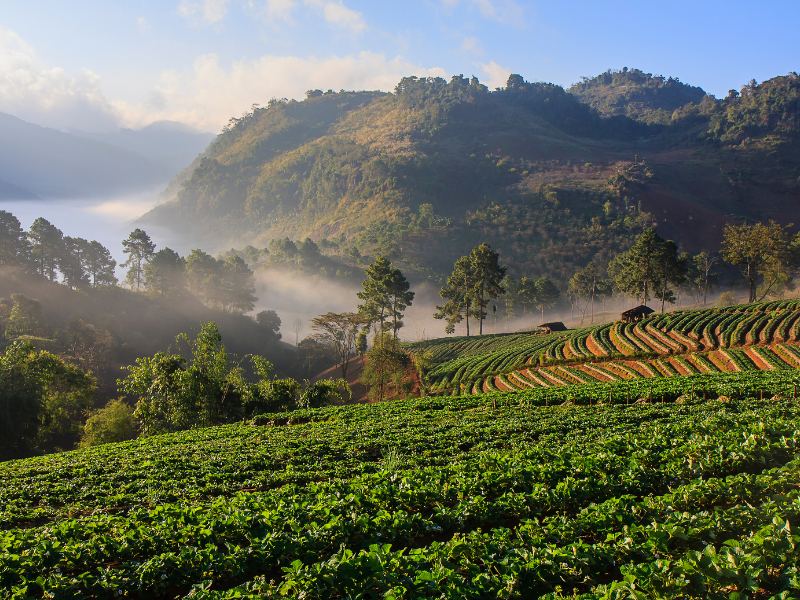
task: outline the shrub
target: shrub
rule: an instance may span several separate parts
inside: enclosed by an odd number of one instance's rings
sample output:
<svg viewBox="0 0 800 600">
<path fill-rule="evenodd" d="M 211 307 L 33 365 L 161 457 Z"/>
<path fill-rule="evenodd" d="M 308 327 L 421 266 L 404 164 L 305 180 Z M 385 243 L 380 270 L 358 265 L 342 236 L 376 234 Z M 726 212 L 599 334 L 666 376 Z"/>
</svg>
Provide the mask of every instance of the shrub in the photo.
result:
<svg viewBox="0 0 800 600">
<path fill-rule="evenodd" d="M 106 443 L 123 441 L 135 438 L 137 434 L 137 427 L 132 408 L 121 399 L 113 399 L 102 408 L 93 412 L 85 423 L 80 445 L 84 447 L 97 445 Z"/>
</svg>

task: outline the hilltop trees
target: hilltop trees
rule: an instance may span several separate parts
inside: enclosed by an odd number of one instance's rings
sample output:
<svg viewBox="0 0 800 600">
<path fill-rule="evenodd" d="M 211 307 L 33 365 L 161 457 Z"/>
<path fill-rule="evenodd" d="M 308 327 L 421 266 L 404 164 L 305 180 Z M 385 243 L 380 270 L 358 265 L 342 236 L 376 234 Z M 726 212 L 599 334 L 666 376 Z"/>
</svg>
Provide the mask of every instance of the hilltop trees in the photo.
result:
<svg viewBox="0 0 800 600">
<path fill-rule="evenodd" d="M 452 333 L 457 323 L 466 320 L 466 334 L 470 335 L 469 317 L 476 317 L 479 321 L 479 333 L 483 334 L 483 322 L 487 315 L 486 309 L 489 301 L 506 292 L 502 284 L 507 269 L 499 264 L 499 255 L 486 242 L 474 247 L 468 256 L 463 256 L 456 260 L 453 270 L 439 294 L 444 301 L 437 309 L 433 318 L 446 320 L 446 333 Z"/>
<path fill-rule="evenodd" d="M 152 255 L 149 261 L 144 265 L 144 273 L 145 287 L 151 294 L 162 296 L 173 296 L 181 293 L 185 288 L 185 261 L 172 249 L 165 247 Z"/>
<path fill-rule="evenodd" d="M 55 281 L 59 261 L 64 252 L 64 243 L 63 234 L 60 230 L 45 219 L 40 217 L 33 222 L 28 233 L 28 239 L 30 244 L 31 258 L 37 273 L 51 281 Z"/>
<path fill-rule="evenodd" d="M 81 258 L 87 276 L 92 287 L 113 286 L 117 284 L 117 279 L 115 275 L 116 262 L 107 248 L 97 241 L 92 241 L 83 244 Z"/>
<path fill-rule="evenodd" d="M 21 266 L 26 264 L 29 259 L 29 249 L 27 237 L 21 226 L 20 221 L 11 213 L 0 209 L 0 266 Z"/>
<path fill-rule="evenodd" d="M 131 288 L 140 291 L 145 282 L 145 274 L 144 267 L 154 253 L 155 249 L 155 245 L 147 233 L 140 228 L 136 228 L 122 243 L 123 251 L 128 257 L 122 266 L 128 267 L 128 271 L 126 275 L 126 281 Z"/>
<path fill-rule="evenodd" d="M 398 331 L 403 326 L 402 319 L 405 309 L 412 304 L 415 294 L 410 289 L 410 284 L 400 270 L 394 267 L 389 260 L 380 255 L 367 269 L 365 273 L 366 277 L 362 284 L 362 290 L 356 294 L 362 303 L 357 310 L 368 324 L 379 323 L 379 334 L 390 328 L 394 338 L 397 339 Z"/>
</svg>

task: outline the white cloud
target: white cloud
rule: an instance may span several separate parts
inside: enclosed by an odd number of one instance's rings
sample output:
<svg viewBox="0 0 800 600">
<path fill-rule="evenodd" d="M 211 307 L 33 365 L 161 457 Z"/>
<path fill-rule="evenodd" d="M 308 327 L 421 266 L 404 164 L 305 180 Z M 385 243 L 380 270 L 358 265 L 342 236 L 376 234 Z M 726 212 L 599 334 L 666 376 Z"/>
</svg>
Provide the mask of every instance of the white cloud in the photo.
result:
<svg viewBox="0 0 800 600">
<path fill-rule="evenodd" d="M 507 84 L 508 77 L 511 73 L 511 70 L 506 68 L 494 61 L 492 61 L 481 64 L 480 68 L 483 75 L 483 82 L 491 89 L 499 87 L 503 87 Z"/>
<path fill-rule="evenodd" d="M 266 0 L 265 13 L 267 20 L 272 21 L 290 22 L 294 11 L 297 5 L 297 0 Z"/>
<path fill-rule="evenodd" d="M 361 13 L 346 6 L 339 0 L 305 0 L 305 4 L 310 7 L 320 10 L 325 21 L 334 26 L 343 28 L 356 33 L 363 31 L 366 27 L 366 23 Z"/>
<path fill-rule="evenodd" d="M 484 51 L 482 46 L 477 38 L 472 36 L 464 37 L 461 44 L 461 50 L 467 53 L 472 54 L 478 55 L 483 54 Z"/>
<path fill-rule="evenodd" d="M 211 24 L 217 23 L 223 19 L 227 12 L 229 0 L 204 0 L 200 1 L 186 0 L 182 0 L 178 6 L 178 12 L 182 17 L 193 19 L 199 18 L 206 23 Z"/>
<path fill-rule="evenodd" d="M 149 21 L 143 16 L 137 17 L 135 22 L 137 30 L 141 33 L 147 33 L 151 28 Z"/>
<path fill-rule="evenodd" d="M 98 75 L 86 70 L 77 75 L 72 75 L 59 68 L 43 64 L 32 47 L 13 31 L 0 27 L 0 110 L 37 124 L 64 129 L 81 129 L 95 131 L 115 129 L 118 125 L 118 119 L 112 106 L 100 90 Z"/>
<path fill-rule="evenodd" d="M 159 84 L 147 106 L 138 106 L 121 103 L 117 105 L 129 121 L 138 122 L 166 119 L 179 121 L 207 130 L 218 130 L 232 117 L 242 115 L 254 103 L 264 104 L 271 98 L 302 98 L 307 89 L 343 89 L 392 90 L 402 76 L 413 74 L 424 76 L 445 74 L 441 68 L 425 68 L 411 63 L 400 57 L 390 58 L 373 52 L 362 52 L 354 55 L 319 57 L 304 57 L 267 55 L 256 59 L 236 62 L 229 66 L 222 65 L 216 55 L 210 54 L 198 57 L 189 71 L 172 71 L 163 73 Z"/>
<path fill-rule="evenodd" d="M 476 9 L 484 18 L 500 22 L 506 24 L 518 26 L 522 25 L 524 21 L 524 11 L 521 5 L 515 0 L 466 0 L 467 3 Z M 447 8 L 451 9 L 461 4 L 461 0 L 441 0 L 443 5 Z"/>
</svg>

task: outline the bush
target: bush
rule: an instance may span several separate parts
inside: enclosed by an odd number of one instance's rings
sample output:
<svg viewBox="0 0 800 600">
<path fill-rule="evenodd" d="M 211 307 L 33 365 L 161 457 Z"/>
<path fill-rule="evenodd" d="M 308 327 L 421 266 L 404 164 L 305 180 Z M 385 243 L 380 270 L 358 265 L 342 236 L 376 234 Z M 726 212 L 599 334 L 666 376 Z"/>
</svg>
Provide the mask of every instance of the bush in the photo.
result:
<svg viewBox="0 0 800 600">
<path fill-rule="evenodd" d="M 102 408 L 93 412 L 86 421 L 80 444 L 83 447 L 92 446 L 106 443 L 123 441 L 135 438 L 137 434 L 137 429 L 132 408 L 121 399 L 113 399 Z"/>
<path fill-rule="evenodd" d="M 352 392 L 349 385 L 345 379 L 323 379 L 309 383 L 307 382 L 299 401 L 300 408 L 314 408 L 334 404 L 342 404 L 348 402 L 352 399 Z"/>
</svg>

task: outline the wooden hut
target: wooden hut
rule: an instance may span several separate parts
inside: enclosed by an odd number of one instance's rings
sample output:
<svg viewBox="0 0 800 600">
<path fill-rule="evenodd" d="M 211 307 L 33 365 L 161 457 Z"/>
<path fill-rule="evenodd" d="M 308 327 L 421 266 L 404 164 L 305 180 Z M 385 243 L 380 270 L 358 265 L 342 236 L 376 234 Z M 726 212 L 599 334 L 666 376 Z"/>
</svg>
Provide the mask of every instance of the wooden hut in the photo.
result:
<svg viewBox="0 0 800 600">
<path fill-rule="evenodd" d="M 655 311 L 646 305 L 640 305 L 625 311 L 621 315 L 621 321 L 628 323 L 636 322 L 653 313 Z"/>
<path fill-rule="evenodd" d="M 549 333 L 556 332 L 565 331 L 568 329 L 563 322 L 547 322 L 549 323 L 544 323 L 537 326 L 537 329 L 545 333 Z"/>
</svg>

